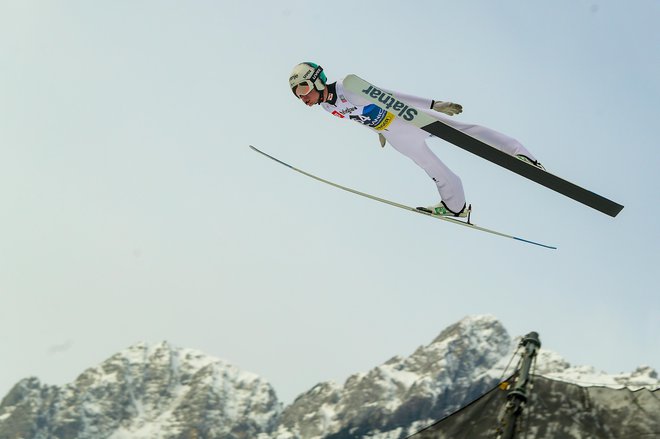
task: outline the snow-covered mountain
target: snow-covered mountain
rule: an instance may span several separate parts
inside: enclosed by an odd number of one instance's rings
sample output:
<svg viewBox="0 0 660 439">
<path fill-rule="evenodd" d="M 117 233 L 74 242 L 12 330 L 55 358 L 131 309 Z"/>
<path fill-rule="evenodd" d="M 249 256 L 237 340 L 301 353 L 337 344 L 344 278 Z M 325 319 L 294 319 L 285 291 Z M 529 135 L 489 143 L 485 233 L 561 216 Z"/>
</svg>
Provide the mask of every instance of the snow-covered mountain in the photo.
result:
<svg viewBox="0 0 660 439">
<path fill-rule="evenodd" d="M 276 425 L 280 412 L 280 405 L 271 386 L 257 375 L 241 371 L 225 362 L 192 350 L 174 348 L 165 342 L 154 346 L 138 344 L 108 359 L 98 366 L 87 370 L 72 383 L 61 387 L 43 385 L 34 377 L 18 383 L 0 404 L 0 438 L 51 439 L 87 438 L 91 439 L 156 438 L 166 437 L 189 438 L 255 438 L 259 433 L 271 431 Z"/>
<path fill-rule="evenodd" d="M 401 439 L 459 409 L 487 391 L 512 372 L 512 367 L 506 370 L 512 355 L 519 343 L 518 339 L 512 340 L 503 325 L 492 316 L 477 316 L 466 318 L 447 328 L 428 345 L 420 347 L 409 357 L 395 357 L 367 372 L 353 375 L 342 385 L 330 382 L 319 384 L 299 397 L 283 411 L 278 428 L 273 436 L 277 439 L 343 439 L 367 437 L 374 439 Z M 657 373 L 648 367 L 641 367 L 631 374 L 608 375 L 586 366 L 573 366 L 555 353 L 541 349 L 537 359 L 536 372 L 559 381 L 560 388 L 563 382 L 606 385 L 618 388 L 627 385 L 657 389 L 660 385 Z M 660 414 L 660 403 L 655 408 Z"/>
<path fill-rule="evenodd" d="M 400 439 L 456 410 L 490 389 L 499 382 L 517 344 L 495 318 L 488 316 L 468 317 L 445 329 L 430 343 L 417 349 L 407 357 L 396 356 L 369 371 L 352 375 L 342 384 L 331 382 L 320 383 L 301 395 L 288 407 L 283 408 L 271 386 L 254 374 L 243 372 L 221 360 L 191 350 L 175 348 L 166 343 L 155 345 L 138 344 L 87 370 L 72 383 L 61 387 L 43 385 L 34 377 L 18 383 L 0 404 L 0 439 L 35 438 L 122 438 L 315 439 L 343 439 L 369 437 L 375 439 Z M 657 372 L 647 367 L 642 367 L 630 374 L 610 375 L 599 373 L 591 367 L 573 367 L 558 355 L 541 349 L 536 368 L 537 373 L 553 379 L 553 391 L 558 395 L 569 393 L 566 386 L 577 387 L 573 383 L 644 387 L 652 390 L 642 409 L 652 413 L 660 413 L 656 389 L 660 388 Z M 617 392 L 606 388 L 594 393 L 592 404 L 597 404 L 599 398 L 616 401 L 608 392 Z M 651 416 L 648 428 L 660 428 L 660 420 Z"/>
<path fill-rule="evenodd" d="M 380 432 L 390 432 L 389 437 L 395 438 L 403 431 L 414 430 L 418 426 L 424 425 L 459 408 L 491 387 L 497 379 L 489 372 L 505 357 L 510 355 L 511 339 L 502 325 L 492 317 L 469 317 L 447 328 L 428 345 L 420 347 L 408 357 L 397 356 L 367 372 L 353 375 L 341 386 L 334 383 L 321 383 L 299 397 L 283 412 L 280 424 L 275 436 L 279 439 L 335 437 L 359 437 Z"/>
</svg>

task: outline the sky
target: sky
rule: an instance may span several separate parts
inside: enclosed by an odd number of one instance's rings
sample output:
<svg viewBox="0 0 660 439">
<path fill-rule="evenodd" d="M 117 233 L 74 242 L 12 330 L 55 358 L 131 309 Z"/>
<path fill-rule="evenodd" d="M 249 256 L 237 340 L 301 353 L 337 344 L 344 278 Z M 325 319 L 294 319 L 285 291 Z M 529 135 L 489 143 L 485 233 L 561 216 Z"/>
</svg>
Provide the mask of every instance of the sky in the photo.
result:
<svg viewBox="0 0 660 439">
<path fill-rule="evenodd" d="M 645 364 L 660 370 L 659 266 L 660 230 L 658 126 L 660 91 L 660 5 L 656 0 L 526 2 L 521 0 L 336 2 L 208 1 L 60 1 L 2 0 L 0 10 L 0 397 L 21 379 L 36 375 L 44 384 L 61 385 L 133 343 L 167 341 L 176 346 L 197 349 L 264 377 L 286 404 L 321 381 L 343 382 L 351 373 L 365 371 L 397 355 L 408 355 L 464 316 L 488 314 L 500 319 L 513 337 L 537 330 L 544 348 L 558 352 L 572 364 L 584 364 L 609 373 L 627 372 Z M 435 138 L 428 142 L 433 150 L 463 181 L 475 224 L 559 247 L 550 250 L 451 225 L 340 191 L 294 172 L 251 151 L 250 144 L 298 168 L 364 192 L 412 206 L 437 204 L 439 195 L 424 172 L 389 146 L 382 150 L 374 132 L 304 105 L 291 95 L 287 80 L 292 67 L 303 60 L 321 63 L 331 82 L 352 73 L 385 88 L 464 105 L 460 120 L 488 126 L 520 140 L 552 172 L 626 206 L 614 219 Z"/>
</svg>

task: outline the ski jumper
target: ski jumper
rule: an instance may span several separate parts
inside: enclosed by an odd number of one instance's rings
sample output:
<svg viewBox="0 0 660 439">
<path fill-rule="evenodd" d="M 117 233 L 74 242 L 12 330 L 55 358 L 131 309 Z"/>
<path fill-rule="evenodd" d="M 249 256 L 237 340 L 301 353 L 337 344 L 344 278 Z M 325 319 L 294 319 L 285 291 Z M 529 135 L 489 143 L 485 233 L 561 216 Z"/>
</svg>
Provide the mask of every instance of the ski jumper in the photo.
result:
<svg viewBox="0 0 660 439">
<path fill-rule="evenodd" d="M 358 122 L 383 135 L 394 149 L 409 158 L 426 172 L 435 183 L 441 199 L 449 210 L 458 213 L 464 208 L 466 201 L 461 180 L 431 150 L 425 141 L 433 135 L 396 117 L 391 113 L 353 93 L 344 89 L 342 80 L 327 85 L 328 93 L 327 100 L 320 104 L 325 110 L 338 117 L 345 118 Z M 482 126 L 460 122 L 431 110 L 434 100 L 417 97 L 381 88 L 404 102 L 461 131 L 490 145 L 510 155 L 524 155 L 531 159 L 536 160 L 532 154 L 516 140 L 498 132 Z"/>
</svg>

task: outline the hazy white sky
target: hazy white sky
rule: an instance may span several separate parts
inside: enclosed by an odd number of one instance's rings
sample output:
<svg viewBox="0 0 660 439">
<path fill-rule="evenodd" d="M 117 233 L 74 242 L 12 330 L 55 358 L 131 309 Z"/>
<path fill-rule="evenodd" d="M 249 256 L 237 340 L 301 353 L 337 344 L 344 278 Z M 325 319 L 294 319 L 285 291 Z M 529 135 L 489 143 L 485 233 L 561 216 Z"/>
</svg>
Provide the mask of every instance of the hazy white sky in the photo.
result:
<svg viewBox="0 0 660 439">
<path fill-rule="evenodd" d="M 557 351 L 574 364 L 589 364 L 609 372 L 629 371 L 644 363 L 660 369 L 658 270 L 660 265 L 658 111 L 660 95 L 660 3 L 655 0 L 620 1 L 383 1 L 379 2 L 71 1 L 3 0 L 0 7 L 0 397 L 22 378 L 34 375 L 50 385 L 72 381 L 80 372 L 135 342 L 168 340 L 174 345 L 199 349 L 267 378 L 286 403 L 321 380 L 340 380 L 431 341 L 444 327 L 467 315 L 489 313 L 500 319 L 514 336 L 538 330 L 544 347 Z M 560 247 L 551 251 L 449 225 L 351 195 L 305 178 L 257 155 L 247 147 L 250 143 L 300 168 L 354 188 L 410 205 L 437 203 L 437 192 L 424 173 L 388 146 L 382 151 L 373 132 L 297 103 L 286 85 L 289 72 L 300 60 L 322 63 L 331 81 L 353 72 L 383 87 L 464 105 L 461 120 L 483 124 L 516 137 L 532 150 L 549 170 L 627 206 L 615 220 L 436 139 L 431 147 L 463 179 L 475 223 Z"/>
</svg>

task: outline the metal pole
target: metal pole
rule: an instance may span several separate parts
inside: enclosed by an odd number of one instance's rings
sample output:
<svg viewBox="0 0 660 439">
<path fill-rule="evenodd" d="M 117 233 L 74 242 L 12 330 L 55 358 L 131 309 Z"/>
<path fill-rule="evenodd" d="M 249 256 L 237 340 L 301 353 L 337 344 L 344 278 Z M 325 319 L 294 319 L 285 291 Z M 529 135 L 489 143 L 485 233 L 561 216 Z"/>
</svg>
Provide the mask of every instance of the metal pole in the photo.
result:
<svg viewBox="0 0 660 439">
<path fill-rule="evenodd" d="M 522 413 L 527 400 L 527 387 L 530 377 L 530 371 L 533 360 L 541 346 L 541 344 L 538 333 L 534 332 L 529 332 L 522 340 L 520 344 L 524 349 L 521 365 L 513 388 L 507 396 L 507 403 L 505 407 L 505 412 L 502 421 L 503 429 L 497 439 L 513 439 L 516 431 L 517 423 L 519 417 Z"/>
</svg>

